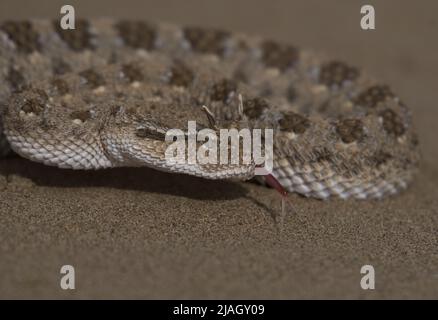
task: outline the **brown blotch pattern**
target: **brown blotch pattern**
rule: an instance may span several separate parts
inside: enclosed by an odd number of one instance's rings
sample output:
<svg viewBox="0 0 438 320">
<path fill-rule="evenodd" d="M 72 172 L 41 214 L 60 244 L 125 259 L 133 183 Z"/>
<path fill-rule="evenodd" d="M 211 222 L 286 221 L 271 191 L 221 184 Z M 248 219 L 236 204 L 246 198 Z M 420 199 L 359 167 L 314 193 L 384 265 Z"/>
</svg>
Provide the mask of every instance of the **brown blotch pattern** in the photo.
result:
<svg viewBox="0 0 438 320">
<path fill-rule="evenodd" d="M 210 29 L 205 29 L 197 27 L 188 27 L 183 29 L 184 36 L 190 44 L 192 49 L 198 52 L 203 53 L 208 53 L 220 55 L 224 53 L 225 46 L 224 45 L 224 41 L 230 36 L 229 32 L 224 31 L 220 30 Z"/>
<path fill-rule="evenodd" d="M 21 108 L 21 110 L 25 112 L 26 113 L 33 113 L 37 115 L 41 114 L 42 110 L 43 111 L 48 100 L 48 97 L 46 93 L 42 90 L 36 89 L 37 90 L 33 90 L 33 95 L 34 97 L 25 101 Z"/>
<path fill-rule="evenodd" d="M 334 154 L 329 150 L 325 147 L 321 147 L 323 148 L 315 148 L 312 150 L 312 154 L 315 162 L 322 162 L 326 161 L 327 162 L 332 160 L 334 156 Z"/>
<path fill-rule="evenodd" d="M 60 25 L 60 21 L 56 20 L 53 22 L 54 28 L 57 33 L 60 37 L 72 50 L 77 51 L 82 51 L 88 49 L 94 49 L 92 42 L 93 37 L 89 30 L 90 25 L 88 21 L 83 19 L 77 19 L 75 22 L 75 29 L 62 29 Z"/>
<path fill-rule="evenodd" d="M 349 66 L 343 62 L 333 61 L 322 65 L 319 77 L 319 82 L 328 86 L 336 85 L 340 86 L 346 81 L 353 81 L 359 76 L 359 72 L 357 68 Z"/>
<path fill-rule="evenodd" d="M 388 98 L 394 97 L 394 95 L 388 86 L 384 85 L 377 85 L 369 88 L 358 95 L 354 102 L 358 105 L 365 107 L 375 107 L 379 103 L 384 101 Z"/>
<path fill-rule="evenodd" d="M 18 92 L 24 90 L 27 86 L 26 81 L 24 77 L 21 72 L 12 67 L 11 66 L 5 79 L 8 81 L 13 92 Z"/>
<path fill-rule="evenodd" d="M 41 46 L 39 40 L 39 36 L 37 32 L 33 28 L 31 23 L 27 21 L 7 21 L 0 25 L 0 29 L 8 35 L 9 39 L 13 41 L 19 51 L 28 54 L 41 49 Z"/>
<path fill-rule="evenodd" d="M 133 64 L 126 64 L 122 66 L 122 73 L 125 78 L 131 83 L 136 82 L 140 82 L 144 80 L 144 76 L 139 67 Z"/>
<path fill-rule="evenodd" d="M 105 84 L 105 81 L 103 77 L 94 70 L 92 69 L 87 69 L 87 70 L 80 72 L 79 75 L 85 79 L 90 88 L 95 89 Z"/>
<path fill-rule="evenodd" d="M 264 110 L 268 109 L 270 107 L 269 106 L 266 100 L 257 97 L 257 98 L 250 99 L 244 100 L 243 104 L 243 108 L 245 115 L 247 115 L 249 119 L 257 119 L 263 114 Z"/>
<path fill-rule="evenodd" d="M 365 135 L 365 133 L 362 121 L 358 119 L 343 119 L 338 122 L 336 126 L 336 130 L 340 137 L 344 143 L 351 143 L 355 141 L 360 141 Z"/>
<path fill-rule="evenodd" d="M 62 96 L 67 94 L 69 91 L 70 90 L 69 87 L 68 83 L 64 80 L 59 78 L 53 78 L 51 82 L 52 85 L 57 92 L 58 94 Z"/>
<path fill-rule="evenodd" d="M 142 49 L 151 50 L 154 48 L 157 35 L 156 31 L 154 27 L 148 23 L 143 21 L 121 21 L 115 25 L 120 37 L 121 37 L 126 45 L 136 49 Z"/>
<path fill-rule="evenodd" d="M 85 122 L 91 118 L 91 114 L 89 110 L 77 110 L 79 111 L 74 111 L 70 114 L 70 118 L 73 120 L 75 120 L 77 119 L 83 122 Z"/>
<path fill-rule="evenodd" d="M 283 71 L 292 66 L 296 63 L 299 57 L 298 54 L 298 50 L 294 47 L 290 45 L 286 45 L 271 41 L 266 41 L 261 44 L 262 54 L 262 60 L 267 67 L 277 68 Z"/>
<path fill-rule="evenodd" d="M 228 99 L 231 93 L 236 91 L 237 89 L 237 84 L 233 80 L 225 79 L 224 79 L 219 82 L 213 85 L 210 97 L 213 101 L 221 101 L 226 102 Z"/>
<path fill-rule="evenodd" d="M 39 103 L 37 100 L 35 100 L 31 99 L 26 101 L 20 109 L 26 113 L 33 113 L 39 115 L 44 109 L 44 105 Z"/>
<path fill-rule="evenodd" d="M 185 64 L 180 61 L 176 61 L 172 67 L 170 71 L 171 74 L 169 79 L 169 83 L 172 85 L 178 86 L 187 87 L 191 84 L 194 78 L 194 74 L 193 73 Z"/>
<path fill-rule="evenodd" d="M 281 131 L 292 131 L 297 134 L 301 134 L 305 132 L 306 130 L 310 125 L 310 121 L 305 117 L 297 113 L 293 112 L 289 112 L 285 114 L 284 114 L 282 119 L 279 122 Z"/>
<path fill-rule="evenodd" d="M 371 163 L 372 163 L 377 167 L 378 167 L 385 164 L 391 159 L 394 157 L 389 153 L 382 150 L 378 150 L 371 158 Z"/>
<path fill-rule="evenodd" d="M 405 132 L 405 127 L 400 116 L 394 111 L 390 109 L 386 109 L 380 113 L 381 118 L 382 116 L 383 122 L 383 127 L 385 131 L 389 134 L 394 135 L 397 137 L 403 135 Z"/>
</svg>

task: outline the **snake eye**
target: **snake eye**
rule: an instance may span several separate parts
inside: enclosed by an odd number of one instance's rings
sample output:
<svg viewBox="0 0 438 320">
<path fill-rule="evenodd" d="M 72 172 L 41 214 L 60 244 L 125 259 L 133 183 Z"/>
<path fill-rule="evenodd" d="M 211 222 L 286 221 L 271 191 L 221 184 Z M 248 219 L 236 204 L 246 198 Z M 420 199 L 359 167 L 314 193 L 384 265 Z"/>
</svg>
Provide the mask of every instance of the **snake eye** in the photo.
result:
<svg viewBox="0 0 438 320">
<path fill-rule="evenodd" d="M 138 128 L 137 126 L 135 133 L 137 137 L 151 139 L 156 140 L 165 141 L 165 133 L 155 130 L 152 128 L 143 126 L 139 126 Z"/>
<path fill-rule="evenodd" d="M 147 132 L 146 128 L 142 127 L 138 127 L 137 129 L 136 127 L 136 136 L 143 138 L 147 137 Z"/>
</svg>

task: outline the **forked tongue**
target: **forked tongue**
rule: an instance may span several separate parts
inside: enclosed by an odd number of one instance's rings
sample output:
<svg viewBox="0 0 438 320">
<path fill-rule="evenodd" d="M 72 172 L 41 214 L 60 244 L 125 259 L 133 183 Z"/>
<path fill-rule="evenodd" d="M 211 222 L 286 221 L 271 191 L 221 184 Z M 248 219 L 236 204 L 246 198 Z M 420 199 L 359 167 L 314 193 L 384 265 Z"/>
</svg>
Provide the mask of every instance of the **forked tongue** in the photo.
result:
<svg viewBox="0 0 438 320">
<path fill-rule="evenodd" d="M 283 187 L 277 179 L 270 173 L 269 173 L 264 176 L 264 177 L 267 184 L 271 187 L 277 190 L 281 196 L 282 201 L 281 206 L 281 213 L 282 217 L 284 217 L 286 209 L 286 203 L 295 213 L 295 210 L 290 200 L 287 198 L 288 194 L 287 190 Z"/>
</svg>

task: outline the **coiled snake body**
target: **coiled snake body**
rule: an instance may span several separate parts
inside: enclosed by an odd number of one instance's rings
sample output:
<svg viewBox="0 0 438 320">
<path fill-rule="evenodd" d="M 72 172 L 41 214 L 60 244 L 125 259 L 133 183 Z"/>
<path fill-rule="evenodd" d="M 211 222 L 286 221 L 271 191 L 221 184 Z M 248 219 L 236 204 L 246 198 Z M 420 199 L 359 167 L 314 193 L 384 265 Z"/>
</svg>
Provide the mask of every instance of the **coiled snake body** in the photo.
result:
<svg viewBox="0 0 438 320">
<path fill-rule="evenodd" d="M 243 96 L 244 125 L 253 128 L 274 128 L 274 175 L 287 190 L 311 197 L 377 198 L 396 193 L 407 186 L 417 169 L 419 159 L 418 142 L 412 125 L 410 111 L 390 88 L 374 80 L 355 67 L 290 45 L 223 31 L 192 27 L 180 28 L 175 26 L 137 21 L 77 20 L 75 30 L 62 30 L 57 21 L 0 22 L 0 101 L 2 110 L 0 146 L 2 154 L 6 154 L 10 146 L 18 154 L 31 160 L 63 168 L 94 169 L 122 166 L 146 166 L 161 170 L 190 174 L 212 179 L 238 178 L 247 179 L 254 175 L 254 165 L 210 164 L 168 165 L 163 156 L 169 143 L 163 139 L 168 128 L 187 129 L 187 120 L 195 120 L 200 126 L 209 127 L 209 121 L 201 107 L 206 105 L 217 120 L 217 127 L 228 127 L 235 122 L 239 94 Z"/>
</svg>

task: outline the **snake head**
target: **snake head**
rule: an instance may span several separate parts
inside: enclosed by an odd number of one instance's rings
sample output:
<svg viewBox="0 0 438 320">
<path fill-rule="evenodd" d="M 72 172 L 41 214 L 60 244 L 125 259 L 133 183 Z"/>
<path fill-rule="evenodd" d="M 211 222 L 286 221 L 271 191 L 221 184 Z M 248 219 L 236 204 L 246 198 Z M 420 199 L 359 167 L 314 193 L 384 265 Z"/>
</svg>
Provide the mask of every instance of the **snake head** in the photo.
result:
<svg viewBox="0 0 438 320">
<path fill-rule="evenodd" d="M 245 141 L 237 138 L 237 144 L 229 139 L 221 145 L 221 138 L 222 128 L 211 128 L 208 123 L 200 108 L 196 109 L 199 115 L 191 109 L 190 117 L 180 118 L 174 115 L 171 122 L 149 112 L 127 110 L 119 107 L 107 122 L 101 136 L 101 141 L 108 156 L 115 166 L 145 166 L 167 172 L 187 174 L 210 179 L 222 179 L 235 178 L 241 180 L 245 180 L 254 176 L 255 164 L 251 157 L 251 150 L 245 147 Z"/>
</svg>

